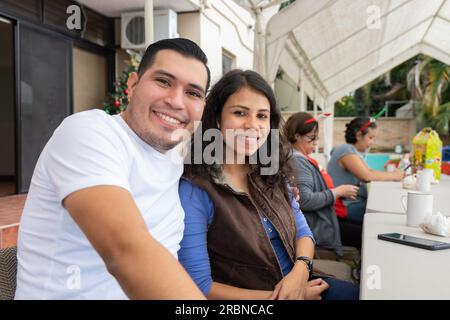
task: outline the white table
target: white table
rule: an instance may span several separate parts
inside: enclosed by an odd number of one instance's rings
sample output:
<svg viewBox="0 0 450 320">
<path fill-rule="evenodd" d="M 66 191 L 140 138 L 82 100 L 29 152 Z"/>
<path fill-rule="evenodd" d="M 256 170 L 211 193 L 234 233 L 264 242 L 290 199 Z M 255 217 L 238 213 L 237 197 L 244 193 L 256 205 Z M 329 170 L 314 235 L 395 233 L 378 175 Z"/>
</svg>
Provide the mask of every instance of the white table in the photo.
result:
<svg viewBox="0 0 450 320">
<path fill-rule="evenodd" d="M 402 182 L 371 182 L 367 202 L 367 212 L 383 212 L 405 214 L 405 211 L 401 203 L 401 197 L 407 194 L 408 190 L 402 188 Z M 446 175 L 442 175 L 440 183 L 431 185 L 431 192 L 434 197 L 433 212 L 439 211 L 443 214 L 450 216 L 450 176 Z"/>
<path fill-rule="evenodd" d="M 437 251 L 431 251 L 376 239 L 378 234 L 395 232 L 445 242 L 450 242 L 450 238 L 446 238 L 425 234 L 420 228 L 406 227 L 406 216 L 392 213 L 366 213 L 364 219 L 362 253 L 362 261 L 360 299 L 450 299 L 450 249 Z"/>
</svg>

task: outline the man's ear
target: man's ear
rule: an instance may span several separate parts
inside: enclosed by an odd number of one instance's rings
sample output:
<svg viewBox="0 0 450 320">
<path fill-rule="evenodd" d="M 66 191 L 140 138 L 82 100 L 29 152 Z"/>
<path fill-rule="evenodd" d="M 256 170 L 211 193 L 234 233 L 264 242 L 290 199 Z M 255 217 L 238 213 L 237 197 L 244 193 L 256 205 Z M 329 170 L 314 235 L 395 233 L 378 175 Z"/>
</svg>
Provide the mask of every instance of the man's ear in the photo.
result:
<svg viewBox="0 0 450 320">
<path fill-rule="evenodd" d="M 131 101 L 134 91 L 135 88 L 139 80 L 138 75 L 136 72 L 132 72 L 129 76 L 128 81 L 127 79 L 128 95 L 128 101 Z"/>
</svg>

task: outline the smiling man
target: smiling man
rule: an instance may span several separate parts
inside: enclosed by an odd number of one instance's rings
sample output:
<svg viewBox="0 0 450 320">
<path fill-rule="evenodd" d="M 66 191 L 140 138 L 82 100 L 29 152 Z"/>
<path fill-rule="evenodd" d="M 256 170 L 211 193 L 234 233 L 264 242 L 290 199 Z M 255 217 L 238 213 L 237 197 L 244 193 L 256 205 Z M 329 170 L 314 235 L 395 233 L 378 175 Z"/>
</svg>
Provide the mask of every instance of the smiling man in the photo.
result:
<svg viewBox="0 0 450 320">
<path fill-rule="evenodd" d="M 210 78 L 206 55 L 196 44 L 186 39 L 166 39 L 148 46 L 137 73 L 132 73 L 128 81 L 129 103 L 127 110 L 121 115 L 110 116 L 100 109 L 83 112 L 67 117 L 56 130 L 41 154 L 34 172 L 20 226 L 18 246 L 18 267 L 16 299 L 171 299 L 202 299 L 201 293 L 177 261 L 177 253 L 184 229 L 183 219 L 184 215 L 178 195 L 178 184 L 183 168 L 182 161 L 174 161 L 174 148 L 180 141 L 173 141 L 172 135 L 176 129 L 193 129 L 193 122 L 201 119 Z"/>
</svg>

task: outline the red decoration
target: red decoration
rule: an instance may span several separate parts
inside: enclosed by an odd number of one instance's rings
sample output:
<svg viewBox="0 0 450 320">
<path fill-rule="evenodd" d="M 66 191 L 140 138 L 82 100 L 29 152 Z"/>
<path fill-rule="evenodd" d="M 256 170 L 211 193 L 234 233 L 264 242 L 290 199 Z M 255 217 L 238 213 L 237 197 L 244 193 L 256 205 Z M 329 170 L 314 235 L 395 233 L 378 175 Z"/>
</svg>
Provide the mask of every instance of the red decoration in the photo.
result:
<svg viewBox="0 0 450 320">
<path fill-rule="evenodd" d="M 119 100 L 115 100 L 114 103 L 114 105 L 117 109 L 120 105 L 120 101 Z"/>
<path fill-rule="evenodd" d="M 117 82 L 116 85 L 120 87 L 121 86 L 121 82 Z"/>
<path fill-rule="evenodd" d="M 308 119 L 303 123 L 305 124 L 309 124 L 314 122 L 318 122 L 317 121 L 314 117 L 309 119 Z"/>
<path fill-rule="evenodd" d="M 125 95 L 128 95 L 129 91 L 128 89 L 125 89 L 124 92 Z"/>
</svg>

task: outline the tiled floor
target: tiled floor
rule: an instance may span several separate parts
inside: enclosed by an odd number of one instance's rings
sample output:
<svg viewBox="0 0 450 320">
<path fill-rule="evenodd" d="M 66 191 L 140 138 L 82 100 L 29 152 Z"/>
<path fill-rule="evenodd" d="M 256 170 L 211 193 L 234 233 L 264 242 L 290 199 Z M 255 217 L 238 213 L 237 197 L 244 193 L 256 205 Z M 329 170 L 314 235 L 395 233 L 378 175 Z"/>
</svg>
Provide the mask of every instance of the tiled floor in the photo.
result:
<svg viewBox="0 0 450 320">
<path fill-rule="evenodd" d="M 20 218 L 25 202 L 26 198 L 26 194 L 21 194 L 19 195 L 15 195 L 0 197 L 0 227 L 3 226 L 14 224 L 19 222 Z"/>
<path fill-rule="evenodd" d="M 0 249 L 6 248 L 9 247 L 17 246 L 17 241 L 19 224 L 17 222 L 17 224 L 4 227 L 0 227 Z"/>
<path fill-rule="evenodd" d="M 3 248 L 17 245 L 17 237 L 19 225 L 20 218 L 22 213 L 26 198 L 26 194 L 21 194 L 19 195 L 15 195 L 0 197 L 0 248 Z"/>
</svg>

